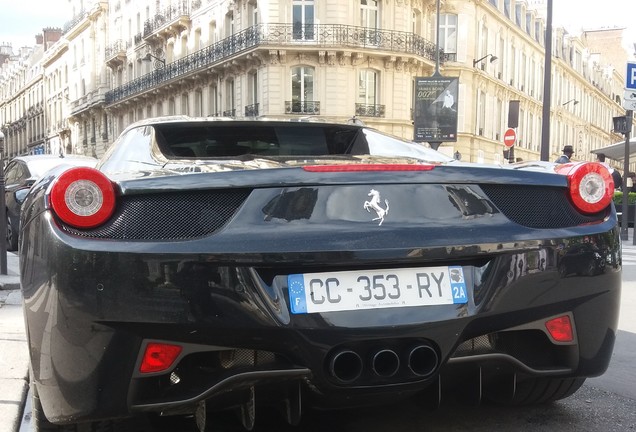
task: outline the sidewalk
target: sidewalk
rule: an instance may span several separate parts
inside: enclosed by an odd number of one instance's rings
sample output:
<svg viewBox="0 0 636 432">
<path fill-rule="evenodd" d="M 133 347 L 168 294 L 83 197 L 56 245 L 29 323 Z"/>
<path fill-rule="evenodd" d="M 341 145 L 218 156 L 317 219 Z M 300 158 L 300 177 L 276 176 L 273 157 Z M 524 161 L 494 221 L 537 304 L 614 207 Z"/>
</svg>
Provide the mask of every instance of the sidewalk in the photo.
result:
<svg viewBox="0 0 636 432">
<path fill-rule="evenodd" d="M 0 428 L 0 432 L 18 432 L 22 419 L 23 403 L 26 397 L 28 386 L 28 356 L 22 308 L 22 300 L 19 282 L 19 265 L 17 255 L 11 252 L 7 252 L 7 275 L 0 275 Z"/>
</svg>

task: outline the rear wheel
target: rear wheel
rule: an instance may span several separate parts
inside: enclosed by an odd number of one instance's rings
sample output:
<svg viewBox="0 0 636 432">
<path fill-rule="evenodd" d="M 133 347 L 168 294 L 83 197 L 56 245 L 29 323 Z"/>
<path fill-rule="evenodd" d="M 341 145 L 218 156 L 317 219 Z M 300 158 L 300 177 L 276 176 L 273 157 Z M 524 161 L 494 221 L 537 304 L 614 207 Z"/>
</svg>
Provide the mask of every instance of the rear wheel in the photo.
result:
<svg viewBox="0 0 636 432">
<path fill-rule="evenodd" d="M 6 229 L 6 242 L 8 251 L 16 251 L 18 247 L 18 234 L 11 223 L 11 219 L 7 213 L 6 220 L 7 218 Z"/>
</svg>

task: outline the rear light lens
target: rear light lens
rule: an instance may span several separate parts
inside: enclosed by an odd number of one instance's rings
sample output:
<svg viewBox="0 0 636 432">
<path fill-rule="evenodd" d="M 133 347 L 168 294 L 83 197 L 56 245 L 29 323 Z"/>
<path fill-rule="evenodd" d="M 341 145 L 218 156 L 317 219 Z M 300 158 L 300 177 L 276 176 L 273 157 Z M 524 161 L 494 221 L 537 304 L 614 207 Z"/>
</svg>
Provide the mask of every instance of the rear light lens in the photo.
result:
<svg viewBox="0 0 636 432">
<path fill-rule="evenodd" d="M 341 165 L 312 165 L 303 167 L 304 170 L 310 172 L 357 172 L 380 171 L 429 171 L 434 169 L 436 165 L 428 164 L 343 164 Z"/>
<path fill-rule="evenodd" d="M 551 319 L 545 323 L 546 328 L 554 341 L 559 342 L 572 342 L 574 339 L 574 335 L 572 323 L 568 315 L 564 315 L 556 318 Z"/>
<path fill-rule="evenodd" d="M 169 369 L 173 364 L 182 351 L 182 347 L 178 345 L 159 343 L 148 343 L 145 350 L 140 368 L 140 373 L 148 373 L 161 372 Z"/>
<path fill-rule="evenodd" d="M 108 220 L 114 212 L 115 204 L 115 196 L 113 184 L 105 175 L 96 169 L 85 167 L 78 167 L 67 170 L 57 178 L 50 192 L 50 200 L 51 206 L 56 215 L 65 223 L 74 227 L 84 229 L 93 228 L 102 224 Z"/>
<path fill-rule="evenodd" d="M 556 171 L 568 177 L 570 198 L 579 211 L 583 213 L 590 214 L 597 213 L 610 205 L 614 191 L 614 182 L 608 169 L 600 163 L 590 163 L 585 162 L 581 163 L 565 164 L 557 166 Z"/>
</svg>

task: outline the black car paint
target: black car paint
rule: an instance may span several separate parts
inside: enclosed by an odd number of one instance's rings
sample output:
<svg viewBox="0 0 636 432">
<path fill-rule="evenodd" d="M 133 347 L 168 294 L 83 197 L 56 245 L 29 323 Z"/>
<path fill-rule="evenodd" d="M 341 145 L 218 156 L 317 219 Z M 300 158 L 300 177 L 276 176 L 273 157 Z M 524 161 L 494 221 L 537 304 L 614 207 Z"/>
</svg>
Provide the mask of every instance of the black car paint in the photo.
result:
<svg viewBox="0 0 636 432">
<path fill-rule="evenodd" d="M 588 326 L 581 311 L 593 309 L 598 318 L 579 341 L 582 361 L 568 373 L 572 375 L 599 375 L 608 365 L 607 346 L 613 343 L 617 317 L 614 311 L 620 295 L 620 265 L 611 266 L 604 274 L 592 277 L 560 279 L 557 269 L 561 249 L 584 239 L 600 244 L 604 258 L 620 256 L 615 214 L 594 225 L 578 227 L 573 238 L 571 229 L 552 230 L 548 239 L 544 232 L 515 225 L 497 211 L 486 212 L 482 206 L 469 218 L 451 203 L 454 195 L 438 185 L 420 185 L 421 193 L 447 193 L 448 206 L 444 208 L 427 209 L 426 202 L 414 206 L 418 191 L 401 185 L 414 181 L 415 174 L 362 174 L 354 180 L 337 180 L 338 174 L 311 179 L 314 174 L 299 173 L 307 178 L 302 188 L 256 188 L 241 209 L 222 231 L 209 238 L 164 242 L 103 241 L 67 235 L 48 211 L 42 212 L 46 181 L 29 197 L 34 210 L 25 225 L 23 241 L 30 243 L 22 268 L 25 306 L 29 316 L 33 373 L 43 400 L 65 401 L 51 420 L 107 418 L 135 408 L 146 409 L 154 404 L 177 405 L 182 396 L 135 399 L 135 384 L 129 389 L 122 382 L 137 382 L 133 371 L 144 340 L 166 340 L 198 345 L 245 347 L 282 353 L 288 360 L 287 370 L 309 368 L 326 395 L 340 387 L 319 372 L 330 352 L 353 341 L 410 338 L 432 342 L 444 364 L 458 343 L 484 332 L 504 329 L 571 310 L 579 326 Z M 469 279 L 472 301 L 467 304 L 290 316 L 283 276 L 291 272 L 323 271 L 439 264 L 462 264 Z M 362 201 L 351 204 L 352 193 L 364 198 L 370 187 L 381 188 L 392 201 L 392 218 L 379 227 L 362 208 Z M 541 250 L 550 258 L 545 268 L 534 273 L 510 277 L 512 257 Z M 299 208 L 279 197 L 305 189 L 313 190 L 311 205 Z M 122 193 L 142 193 L 159 188 L 162 179 L 144 179 L 141 185 L 122 183 Z M 49 359 L 39 348 L 46 330 L 54 335 Z M 413 390 L 433 381 L 429 378 L 403 384 L 405 391 Z M 473 278 L 487 267 L 496 277 L 484 283 Z M 218 274 L 233 275 L 231 285 L 209 284 L 220 279 Z M 433 182 L 440 183 L 447 168 L 438 169 Z M 274 178 L 281 173 L 258 173 L 265 185 L 269 174 Z M 85 376 L 64 379 L 78 370 L 88 371 Z M 344 208 L 358 216 L 349 221 Z M 110 375 L 125 378 L 120 381 L 105 378 Z M 52 325 L 51 316 L 63 318 Z M 391 250 L 377 247 L 393 243 Z M 175 180 L 189 182 L 188 175 Z M 50 361 L 53 371 L 43 366 Z M 608 287 L 601 294 L 597 287 Z M 479 169 L 471 175 L 478 179 Z M 555 175 L 555 184 L 563 180 Z"/>
</svg>

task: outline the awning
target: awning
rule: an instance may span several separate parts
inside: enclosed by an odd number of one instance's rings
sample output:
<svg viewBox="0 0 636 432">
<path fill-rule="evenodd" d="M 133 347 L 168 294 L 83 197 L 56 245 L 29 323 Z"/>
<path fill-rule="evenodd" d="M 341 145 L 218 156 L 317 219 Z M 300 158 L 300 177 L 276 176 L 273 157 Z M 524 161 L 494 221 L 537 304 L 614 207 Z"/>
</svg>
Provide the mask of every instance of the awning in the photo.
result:
<svg viewBox="0 0 636 432">
<path fill-rule="evenodd" d="M 603 148 L 595 149 L 590 152 L 594 154 L 603 153 L 608 158 L 619 161 L 623 161 L 625 157 L 625 141 L 622 141 Z M 629 154 L 630 162 L 636 162 L 636 137 L 634 138 L 630 138 L 629 147 Z"/>
</svg>

